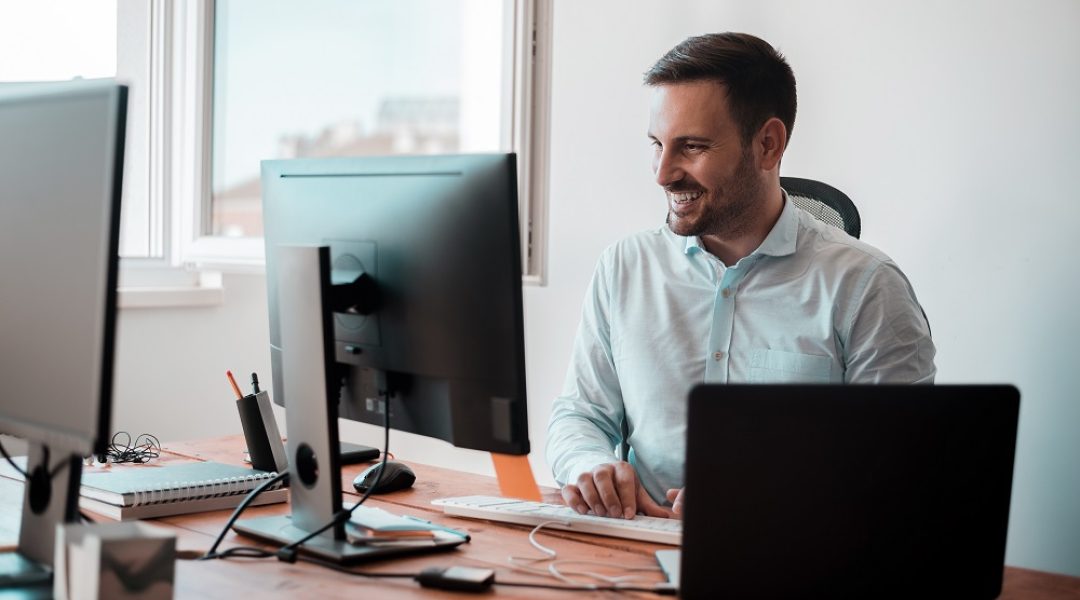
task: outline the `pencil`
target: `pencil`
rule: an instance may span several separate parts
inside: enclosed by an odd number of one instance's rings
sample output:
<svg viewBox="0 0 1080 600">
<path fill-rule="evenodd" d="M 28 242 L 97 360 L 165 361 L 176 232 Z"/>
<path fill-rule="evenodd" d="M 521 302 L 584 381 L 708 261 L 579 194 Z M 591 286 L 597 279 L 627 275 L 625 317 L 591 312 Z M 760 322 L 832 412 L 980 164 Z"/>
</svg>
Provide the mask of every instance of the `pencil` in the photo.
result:
<svg viewBox="0 0 1080 600">
<path fill-rule="evenodd" d="M 227 370 L 226 375 L 236 395 L 238 400 L 243 398 L 243 394 L 237 384 L 231 371 Z"/>
</svg>

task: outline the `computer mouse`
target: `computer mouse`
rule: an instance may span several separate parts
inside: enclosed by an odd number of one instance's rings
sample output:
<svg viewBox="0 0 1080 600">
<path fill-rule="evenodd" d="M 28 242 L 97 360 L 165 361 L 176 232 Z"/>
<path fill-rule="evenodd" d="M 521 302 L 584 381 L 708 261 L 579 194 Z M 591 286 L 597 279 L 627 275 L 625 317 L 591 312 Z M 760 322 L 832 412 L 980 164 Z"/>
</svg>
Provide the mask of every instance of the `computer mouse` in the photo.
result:
<svg viewBox="0 0 1080 600">
<path fill-rule="evenodd" d="M 371 494 L 379 494 L 392 492 L 408 488 L 412 486 L 416 478 L 415 474 L 408 466 L 403 463 L 391 460 L 386 462 L 386 471 Z M 380 462 L 370 467 L 358 475 L 354 480 L 353 485 L 358 492 L 363 493 L 375 482 L 382 463 Z"/>
</svg>

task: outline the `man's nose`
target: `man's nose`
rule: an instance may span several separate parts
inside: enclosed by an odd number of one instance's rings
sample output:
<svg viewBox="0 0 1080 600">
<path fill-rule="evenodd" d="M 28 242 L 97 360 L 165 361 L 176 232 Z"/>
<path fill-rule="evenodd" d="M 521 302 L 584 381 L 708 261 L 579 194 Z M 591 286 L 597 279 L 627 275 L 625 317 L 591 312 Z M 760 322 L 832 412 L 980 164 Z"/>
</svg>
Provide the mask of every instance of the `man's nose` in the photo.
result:
<svg viewBox="0 0 1080 600">
<path fill-rule="evenodd" d="M 661 187 L 666 187 L 684 178 L 685 174 L 678 161 L 676 156 L 662 150 L 655 160 L 654 169 L 656 181 Z"/>
</svg>

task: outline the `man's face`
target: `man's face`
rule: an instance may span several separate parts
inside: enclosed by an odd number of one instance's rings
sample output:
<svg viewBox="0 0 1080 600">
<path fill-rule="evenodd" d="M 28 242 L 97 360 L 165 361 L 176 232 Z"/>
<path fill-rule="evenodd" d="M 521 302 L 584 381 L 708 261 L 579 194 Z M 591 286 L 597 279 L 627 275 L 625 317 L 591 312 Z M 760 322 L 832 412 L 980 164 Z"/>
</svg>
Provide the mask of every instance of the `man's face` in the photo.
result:
<svg viewBox="0 0 1080 600">
<path fill-rule="evenodd" d="M 753 222 L 759 209 L 763 183 L 749 145 L 744 146 L 739 131 L 728 110 L 726 88 L 717 82 L 703 81 L 659 86 L 654 89 L 649 131 L 655 150 L 653 168 L 658 184 L 664 188 L 669 206 L 668 225 L 675 234 L 686 236 L 712 235 L 727 239 L 744 233 Z"/>
</svg>

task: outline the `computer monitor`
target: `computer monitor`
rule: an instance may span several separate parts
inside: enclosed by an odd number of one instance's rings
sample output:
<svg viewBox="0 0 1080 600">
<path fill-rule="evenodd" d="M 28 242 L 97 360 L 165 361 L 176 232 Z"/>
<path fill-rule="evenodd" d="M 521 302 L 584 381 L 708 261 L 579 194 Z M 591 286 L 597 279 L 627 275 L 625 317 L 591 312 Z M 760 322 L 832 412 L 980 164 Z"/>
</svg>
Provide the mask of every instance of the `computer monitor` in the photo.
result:
<svg viewBox="0 0 1080 600">
<path fill-rule="evenodd" d="M 98 80 L 42 84 L 0 85 L 0 357 L 0 431 L 29 441 L 28 475 L 18 552 L 36 562 L 51 565 L 55 523 L 75 520 L 81 456 L 105 450 L 109 434 L 116 312 L 117 265 L 127 88 L 114 82 Z M 0 567 L 0 579 L 11 581 L 19 575 Z M 8 555 L 0 560 L 6 567 L 19 562 Z"/>
<path fill-rule="evenodd" d="M 514 154 L 309 159 L 262 162 L 262 180 L 274 401 L 286 407 L 291 470 L 297 466 L 301 451 L 319 459 L 319 473 L 340 471 L 336 456 L 328 454 L 337 444 L 336 416 L 381 425 L 388 405 L 390 427 L 445 440 L 459 447 L 523 456 L 529 452 L 525 381 L 524 334 L 521 289 L 521 258 Z M 340 506 L 340 476 L 318 477 L 329 485 L 326 491 L 293 482 L 293 524 L 322 525 Z M 306 497 L 319 508 L 310 515 L 299 514 Z M 320 280 L 320 260 L 328 274 Z"/>
</svg>

